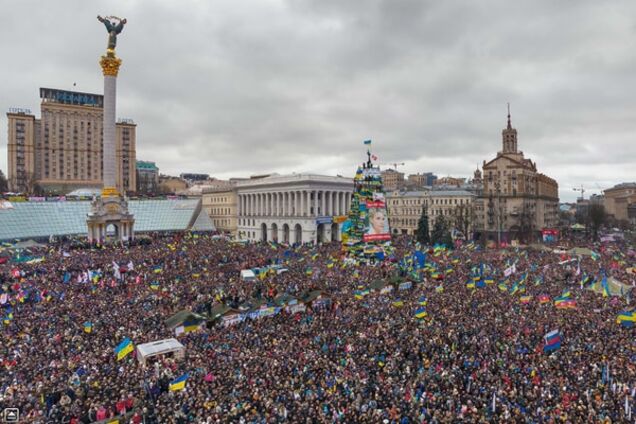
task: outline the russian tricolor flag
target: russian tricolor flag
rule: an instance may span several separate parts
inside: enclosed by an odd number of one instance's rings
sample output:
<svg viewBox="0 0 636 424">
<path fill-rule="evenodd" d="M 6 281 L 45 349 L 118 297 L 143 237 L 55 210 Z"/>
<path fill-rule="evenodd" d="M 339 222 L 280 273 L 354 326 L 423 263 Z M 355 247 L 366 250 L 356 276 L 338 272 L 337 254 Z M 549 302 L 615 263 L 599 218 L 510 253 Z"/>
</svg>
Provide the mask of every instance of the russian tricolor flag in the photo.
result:
<svg viewBox="0 0 636 424">
<path fill-rule="evenodd" d="M 549 353 L 547 352 L 552 352 L 560 348 L 561 344 L 562 336 L 559 330 L 553 330 L 545 335 L 544 338 L 545 343 L 544 346 L 544 352 Z"/>
</svg>

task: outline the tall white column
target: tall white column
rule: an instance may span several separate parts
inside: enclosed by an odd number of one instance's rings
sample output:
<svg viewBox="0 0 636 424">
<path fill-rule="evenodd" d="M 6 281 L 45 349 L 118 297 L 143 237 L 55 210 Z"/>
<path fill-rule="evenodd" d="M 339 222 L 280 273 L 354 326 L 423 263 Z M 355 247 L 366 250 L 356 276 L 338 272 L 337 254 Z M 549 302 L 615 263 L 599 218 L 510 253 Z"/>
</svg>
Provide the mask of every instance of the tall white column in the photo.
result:
<svg viewBox="0 0 636 424">
<path fill-rule="evenodd" d="M 306 215 L 305 196 L 306 192 L 302 191 L 300 193 L 300 216 L 304 217 Z"/>
<path fill-rule="evenodd" d="M 323 216 L 327 216 L 326 209 L 326 193 L 325 191 L 321 191 L 321 215 Z"/>
<path fill-rule="evenodd" d="M 294 191 L 293 193 L 294 197 L 294 216 L 300 216 L 299 213 L 300 208 L 299 193 L 298 191 Z"/>
<path fill-rule="evenodd" d="M 116 148 L 115 142 L 116 128 L 116 76 L 108 75 L 104 75 L 104 82 L 103 117 L 103 188 L 116 188 L 116 158 L 115 154 Z"/>
</svg>

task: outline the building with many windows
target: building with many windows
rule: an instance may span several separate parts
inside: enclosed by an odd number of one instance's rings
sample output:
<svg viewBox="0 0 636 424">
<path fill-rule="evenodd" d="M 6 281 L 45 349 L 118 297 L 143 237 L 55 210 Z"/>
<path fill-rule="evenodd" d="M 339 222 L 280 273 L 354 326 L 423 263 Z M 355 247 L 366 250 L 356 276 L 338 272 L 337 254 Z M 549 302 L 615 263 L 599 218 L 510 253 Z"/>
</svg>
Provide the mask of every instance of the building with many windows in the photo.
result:
<svg viewBox="0 0 636 424">
<path fill-rule="evenodd" d="M 459 233 L 471 235 L 473 224 L 474 214 L 473 210 L 475 194 L 464 190 L 425 190 L 421 191 L 396 191 L 386 194 L 390 226 L 393 234 L 402 234 L 415 235 L 419 220 L 422 214 L 423 208 L 426 207 L 429 221 L 429 232 L 432 231 L 436 218 L 443 215 L 449 223 L 451 228 L 456 230 L 455 234 Z"/>
<path fill-rule="evenodd" d="M 101 187 L 103 175 L 103 142 L 102 135 L 103 113 L 103 95 L 75 92 L 40 87 L 41 109 L 41 118 L 37 119 L 30 111 L 22 109 L 10 109 L 7 114 L 8 122 L 8 161 L 9 167 L 8 178 L 11 192 L 31 192 L 38 191 L 64 193 L 80 188 Z M 134 192 L 136 188 L 136 124 L 131 120 L 118 120 L 116 127 L 116 179 L 117 189 L 121 192 Z"/>
<path fill-rule="evenodd" d="M 438 177 L 430 171 L 426 173 L 422 173 L 412 174 L 408 175 L 407 179 L 406 184 L 410 189 L 428 187 L 433 186 Z"/>
<path fill-rule="evenodd" d="M 381 172 L 382 181 L 384 190 L 386 192 L 402 189 L 405 186 L 404 173 L 389 168 Z"/>
<path fill-rule="evenodd" d="M 553 179 L 538 172 L 536 164 L 524 156 L 523 152 L 518 150 L 517 130 L 511 127 L 510 113 L 508 115 L 507 127 L 502 132 L 502 149 L 495 158 L 488 162 L 484 161 L 482 174 L 483 190 L 476 204 L 476 237 L 484 241 L 510 243 L 515 240 L 524 242 L 531 242 L 537 239 L 541 230 L 557 228 L 558 224 L 558 183 Z"/>
<path fill-rule="evenodd" d="M 621 183 L 609 189 L 604 190 L 604 206 L 607 214 L 618 221 L 629 221 L 633 223 L 633 209 L 636 208 L 636 182 L 632 182 L 628 183 Z M 630 217 L 630 206 L 632 209 L 632 217 Z"/>
<path fill-rule="evenodd" d="M 350 207 L 353 190 L 353 182 L 351 178 L 304 174 L 294 174 L 292 175 L 272 175 L 260 178 L 238 181 L 236 187 L 238 203 L 238 239 L 255 241 L 273 241 L 287 243 L 320 243 L 340 240 L 340 223 L 345 219 Z"/>
<path fill-rule="evenodd" d="M 225 187 L 209 188 L 204 189 L 201 196 L 203 208 L 209 215 L 216 229 L 220 232 L 226 233 L 236 237 L 238 224 L 237 198 L 237 190 L 235 186 L 229 186 Z"/>
<path fill-rule="evenodd" d="M 146 193 L 153 194 L 158 193 L 159 169 L 154 162 L 146 161 L 136 161 L 136 167 L 137 193 Z"/>
</svg>

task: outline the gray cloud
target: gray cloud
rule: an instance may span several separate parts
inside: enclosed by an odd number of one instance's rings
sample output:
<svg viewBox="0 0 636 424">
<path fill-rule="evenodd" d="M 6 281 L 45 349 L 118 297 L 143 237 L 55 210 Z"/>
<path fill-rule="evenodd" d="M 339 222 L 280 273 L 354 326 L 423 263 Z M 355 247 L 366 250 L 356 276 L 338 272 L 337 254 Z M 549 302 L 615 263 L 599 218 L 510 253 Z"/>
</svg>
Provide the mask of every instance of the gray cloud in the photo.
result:
<svg viewBox="0 0 636 424">
<path fill-rule="evenodd" d="M 374 150 L 382 162 L 405 162 L 404 172 L 432 171 L 442 175 L 470 176 L 478 163 L 491 159 L 499 148 L 507 101 L 512 103 L 513 123 L 519 132 L 520 148 L 537 163 L 541 171 L 559 180 L 563 200 L 571 200 L 577 195 L 571 188 L 582 183 L 591 190 L 636 179 L 635 107 L 630 91 L 636 84 L 635 4 L 626 0 L 607 4 L 593 1 L 563 2 L 512 2 L 485 0 L 479 2 L 395 0 L 343 1 L 336 0 L 196 1 L 80 1 L 40 2 L 28 1 L 13 2 L 0 17 L 3 58 L 11 58 L 0 70 L 0 109 L 16 106 L 38 110 L 38 86 L 72 89 L 74 81 L 80 91 L 101 92 L 102 82 L 97 60 L 105 48 L 106 33 L 94 16 L 114 13 L 130 20 L 119 40 L 118 53 L 124 61 L 118 83 L 118 116 L 134 118 L 138 124 L 138 158 L 156 161 L 163 173 L 204 172 L 221 177 L 244 176 L 254 173 L 308 171 L 351 175 L 365 152 L 360 141 L 372 137 Z M 6 135 L 0 137 L 0 169 L 6 169 Z M 6 116 L 0 116 L 0 127 L 6 128 Z"/>
</svg>

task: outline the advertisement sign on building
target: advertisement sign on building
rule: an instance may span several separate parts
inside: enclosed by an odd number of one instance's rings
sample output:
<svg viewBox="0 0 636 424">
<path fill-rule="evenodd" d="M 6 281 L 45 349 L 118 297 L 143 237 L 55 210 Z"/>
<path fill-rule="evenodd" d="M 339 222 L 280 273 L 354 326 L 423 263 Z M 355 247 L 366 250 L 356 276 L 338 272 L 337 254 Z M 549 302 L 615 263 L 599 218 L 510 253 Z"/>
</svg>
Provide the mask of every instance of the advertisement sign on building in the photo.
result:
<svg viewBox="0 0 636 424">
<path fill-rule="evenodd" d="M 317 225 L 324 224 L 331 224 L 333 221 L 332 217 L 328 216 L 323 216 L 325 217 L 317 217 L 316 219 L 316 223 Z"/>
<path fill-rule="evenodd" d="M 391 238 L 389 227 L 388 217 L 384 195 L 383 193 L 373 193 L 373 199 L 366 202 L 365 225 L 365 231 L 363 237 L 363 241 L 377 241 L 390 240 Z"/>
</svg>

